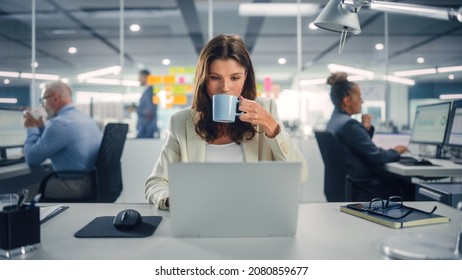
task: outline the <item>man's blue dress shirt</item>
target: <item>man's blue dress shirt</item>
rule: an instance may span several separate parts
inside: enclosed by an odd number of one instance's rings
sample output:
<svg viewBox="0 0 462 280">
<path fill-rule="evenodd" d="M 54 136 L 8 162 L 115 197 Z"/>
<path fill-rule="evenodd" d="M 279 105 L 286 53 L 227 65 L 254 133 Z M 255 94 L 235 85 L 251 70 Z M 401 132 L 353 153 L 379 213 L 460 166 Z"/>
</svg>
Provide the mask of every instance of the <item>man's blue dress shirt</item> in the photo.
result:
<svg viewBox="0 0 462 280">
<path fill-rule="evenodd" d="M 94 167 L 102 138 L 102 134 L 96 123 L 87 115 L 76 109 L 74 105 L 70 104 L 63 107 L 54 118 L 50 119 L 43 128 L 28 128 L 24 148 L 25 159 L 28 165 L 33 166 L 39 165 L 44 161 L 50 157 L 52 165 L 54 171 L 69 171 L 88 172 Z"/>
</svg>

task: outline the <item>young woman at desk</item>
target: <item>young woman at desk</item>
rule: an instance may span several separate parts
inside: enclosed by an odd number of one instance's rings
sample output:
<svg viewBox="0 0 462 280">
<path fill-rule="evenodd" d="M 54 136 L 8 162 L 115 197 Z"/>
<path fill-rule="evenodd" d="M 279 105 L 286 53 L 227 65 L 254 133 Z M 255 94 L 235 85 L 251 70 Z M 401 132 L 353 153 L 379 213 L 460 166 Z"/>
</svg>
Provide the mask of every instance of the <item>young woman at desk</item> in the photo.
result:
<svg viewBox="0 0 462 280">
<path fill-rule="evenodd" d="M 399 145 L 391 149 L 385 150 L 376 146 L 372 141 L 372 137 L 374 132 L 374 128 L 371 124 L 371 116 L 366 114 L 362 116 L 362 124 L 350 117 L 361 112 L 361 106 L 363 102 L 360 88 L 356 83 L 348 81 L 346 73 L 334 73 L 328 78 L 327 83 L 331 85 L 331 89 L 330 96 L 335 108 L 331 117 L 327 125 L 326 130 L 333 132 L 337 137 L 341 146 L 345 160 L 346 173 L 356 179 L 361 179 L 362 183 L 355 183 L 352 191 L 353 200 L 358 201 L 368 201 L 376 197 L 380 197 L 385 199 L 393 195 L 397 195 L 402 196 L 404 200 L 414 200 L 414 185 L 399 178 L 393 178 L 393 174 L 387 173 L 383 170 L 383 165 L 387 163 L 397 161 L 402 153 L 408 151 L 405 146 Z"/>
<path fill-rule="evenodd" d="M 209 41 L 202 51 L 197 65 L 192 106 L 179 111 L 170 117 L 169 135 L 151 174 L 147 179 L 145 186 L 145 199 L 162 209 L 169 208 L 168 175 L 167 167 L 169 162 L 226 162 L 273 161 L 271 160 L 302 162 L 302 182 L 307 180 L 307 167 L 304 157 L 293 143 L 279 118 L 275 101 L 267 98 L 257 97 L 254 69 L 248 52 L 243 41 L 236 35 L 219 35 Z M 236 96 L 239 102 L 238 109 L 243 112 L 231 123 L 221 123 L 212 121 L 212 97 L 219 93 Z"/>
</svg>

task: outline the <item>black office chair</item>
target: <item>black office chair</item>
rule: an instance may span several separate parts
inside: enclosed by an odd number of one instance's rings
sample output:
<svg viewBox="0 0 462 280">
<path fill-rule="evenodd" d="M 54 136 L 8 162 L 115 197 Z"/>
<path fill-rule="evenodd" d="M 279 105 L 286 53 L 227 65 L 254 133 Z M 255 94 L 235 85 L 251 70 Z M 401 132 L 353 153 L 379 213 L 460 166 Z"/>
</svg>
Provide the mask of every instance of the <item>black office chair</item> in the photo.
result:
<svg viewBox="0 0 462 280">
<path fill-rule="evenodd" d="M 46 197 L 46 186 L 49 180 L 57 177 L 61 174 L 80 174 L 75 172 L 54 172 L 46 176 L 40 183 L 39 191 L 42 195 L 41 202 L 114 202 L 119 196 L 123 188 L 121 166 L 121 158 L 128 130 L 128 124 L 118 123 L 108 123 L 105 128 L 102 141 L 97 157 L 95 167 L 90 173 L 91 179 L 91 186 L 92 192 L 90 196 L 85 198 L 55 199 Z"/>
<path fill-rule="evenodd" d="M 357 184 L 365 180 L 356 179 L 346 174 L 345 161 L 342 151 L 336 136 L 332 132 L 326 131 L 318 131 L 314 131 L 315 135 L 325 167 L 324 172 L 324 193 L 328 202 L 346 202 L 353 201 L 353 190 Z"/>
</svg>

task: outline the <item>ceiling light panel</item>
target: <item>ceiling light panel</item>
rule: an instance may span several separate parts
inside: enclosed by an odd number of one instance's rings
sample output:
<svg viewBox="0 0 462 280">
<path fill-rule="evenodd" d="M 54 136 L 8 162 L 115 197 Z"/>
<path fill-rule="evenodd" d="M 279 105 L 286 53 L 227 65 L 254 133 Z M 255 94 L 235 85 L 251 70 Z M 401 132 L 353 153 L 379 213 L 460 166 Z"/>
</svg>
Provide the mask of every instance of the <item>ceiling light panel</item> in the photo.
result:
<svg viewBox="0 0 462 280">
<path fill-rule="evenodd" d="M 371 71 L 353 67 L 343 65 L 335 64 L 328 64 L 327 66 L 330 71 L 333 72 L 344 72 L 358 75 L 363 76 L 369 79 L 373 79 L 375 74 Z"/>
<path fill-rule="evenodd" d="M 239 4 L 239 15 L 242 16 L 277 16 L 275 17 L 295 16 L 299 13 L 304 16 L 313 16 L 318 12 L 319 6 L 318 4 L 299 4 L 271 3 L 246 3 L 244 4 Z"/>
<path fill-rule="evenodd" d="M 462 66 L 452 66 L 450 67 L 438 67 L 437 70 L 438 73 L 456 72 L 462 71 Z"/>
<path fill-rule="evenodd" d="M 428 68 L 426 69 L 420 69 L 412 70 L 400 71 L 394 72 L 394 75 L 400 77 L 416 76 L 421 75 L 426 75 L 433 74 L 437 73 L 436 68 Z"/>
</svg>

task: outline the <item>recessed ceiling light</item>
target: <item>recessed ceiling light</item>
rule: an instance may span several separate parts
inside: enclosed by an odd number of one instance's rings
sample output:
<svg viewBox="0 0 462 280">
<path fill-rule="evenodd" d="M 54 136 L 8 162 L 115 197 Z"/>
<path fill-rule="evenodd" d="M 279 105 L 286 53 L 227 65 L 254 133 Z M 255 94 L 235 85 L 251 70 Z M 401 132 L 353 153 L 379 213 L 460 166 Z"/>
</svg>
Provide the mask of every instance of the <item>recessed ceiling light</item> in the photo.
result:
<svg viewBox="0 0 462 280">
<path fill-rule="evenodd" d="M 4 84 L 10 84 L 10 80 L 8 79 L 4 79 Z"/>
<path fill-rule="evenodd" d="M 319 28 L 313 23 L 315 22 L 312 22 L 308 25 L 309 29 L 314 30 L 315 30 Z"/>
<path fill-rule="evenodd" d="M 166 58 L 162 60 L 162 64 L 166 66 L 169 65 L 170 65 L 171 62 L 170 59 Z"/>
<path fill-rule="evenodd" d="M 31 67 L 36 68 L 39 66 L 38 62 L 33 62 L 35 63 L 31 63 Z"/>
<path fill-rule="evenodd" d="M 425 59 L 422 57 L 418 57 L 417 60 L 417 62 L 421 64 L 425 62 Z"/>
<path fill-rule="evenodd" d="M 448 77 L 449 80 L 454 80 L 455 76 L 452 74 L 451 73 Z"/>
<path fill-rule="evenodd" d="M 378 50 L 383 50 L 384 48 L 384 44 L 380 43 L 378 43 L 375 45 L 375 49 Z"/>
<path fill-rule="evenodd" d="M 282 57 L 278 59 L 278 63 L 281 65 L 286 64 L 287 61 L 286 58 L 285 58 Z"/>
<path fill-rule="evenodd" d="M 73 54 L 75 54 L 77 52 L 77 48 L 73 47 L 69 47 L 68 49 L 68 53 Z"/>
<path fill-rule="evenodd" d="M 139 24 L 131 24 L 130 27 L 129 27 L 132 32 L 136 32 L 140 31 L 141 28 Z"/>
</svg>

